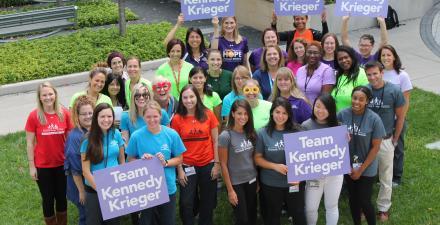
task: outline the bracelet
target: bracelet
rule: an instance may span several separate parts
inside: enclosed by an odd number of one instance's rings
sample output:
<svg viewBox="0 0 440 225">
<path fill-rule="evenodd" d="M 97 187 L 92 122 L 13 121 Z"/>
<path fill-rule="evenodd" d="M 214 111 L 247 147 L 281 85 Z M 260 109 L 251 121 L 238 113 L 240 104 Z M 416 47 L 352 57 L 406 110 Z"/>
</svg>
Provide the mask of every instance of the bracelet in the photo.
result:
<svg viewBox="0 0 440 225">
<path fill-rule="evenodd" d="M 218 161 L 214 161 L 215 164 L 220 164 L 220 162 Z"/>
</svg>

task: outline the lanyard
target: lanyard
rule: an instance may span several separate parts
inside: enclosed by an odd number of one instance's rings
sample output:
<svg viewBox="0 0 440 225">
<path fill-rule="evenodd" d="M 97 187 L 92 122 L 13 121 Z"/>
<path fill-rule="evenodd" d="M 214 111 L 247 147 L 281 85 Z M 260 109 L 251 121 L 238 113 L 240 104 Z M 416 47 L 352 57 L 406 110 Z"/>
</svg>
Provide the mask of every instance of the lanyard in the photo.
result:
<svg viewBox="0 0 440 225">
<path fill-rule="evenodd" d="M 271 74 L 270 76 L 269 70 L 267 73 L 269 81 L 271 91 L 273 87 L 273 83 L 274 81 L 272 79 Z"/>
<path fill-rule="evenodd" d="M 309 83 L 312 78 L 312 76 L 313 74 L 309 76 L 307 74 L 306 76 L 304 86 L 304 93 L 308 92 L 307 91 L 307 87 Z"/>
<path fill-rule="evenodd" d="M 182 64 L 183 63 L 179 62 L 178 73 L 177 77 L 176 78 L 176 74 L 170 62 L 169 65 L 170 65 L 174 80 L 176 84 L 177 91 L 180 95 L 180 79 Z"/>
</svg>

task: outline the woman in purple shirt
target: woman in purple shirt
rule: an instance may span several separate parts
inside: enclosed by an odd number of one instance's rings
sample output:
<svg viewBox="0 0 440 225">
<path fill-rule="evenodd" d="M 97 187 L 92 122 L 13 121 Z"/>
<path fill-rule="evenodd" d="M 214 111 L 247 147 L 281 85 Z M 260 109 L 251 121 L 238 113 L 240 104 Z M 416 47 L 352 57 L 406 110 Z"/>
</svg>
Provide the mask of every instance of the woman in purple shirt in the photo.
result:
<svg viewBox="0 0 440 225">
<path fill-rule="evenodd" d="M 298 69 L 296 77 L 296 83 L 300 90 L 303 91 L 310 102 L 314 102 L 317 96 L 318 96 L 322 93 L 330 93 L 332 90 L 334 84 L 336 83 L 334 70 L 331 67 L 324 63 L 321 63 L 322 53 L 323 53 L 321 45 L 319 42 L 314 41 L 309 44 L 306 49 L 306 60 L 307 64 Z"/>
<path fill-rule="evenodd" d="M 247 39 L 239 34 L 236 16 L 230 17 L 223 17 L 221 22 L 222 28 L 219 35 L 218 28 L 218 18 L 216 17 L 213 18 L 214 33 L 213 39 L 211 42 L 211 48 L 220 50 L 222 54 L 223 60 L 222 68 L 230 71 L 234 70 L 236 66 L 241 65 L 245 66 L 250 70 L 247 54 L 248 55 L 249 50 L 248 47 L 248 43 Z"/>
<path fill-rule="evenodd" d="M 270 100 L 272 102 L 279 97 L 283 97 L 288 100 L 292 107 L 293 118 L 295 122 L 300 124 L 310 118 L 312 113 L 311 107 L 308 101 L 302 91 L 298 89 L 295 83 L 292 72 L 289 68 L 285 67 L 281 67 L 276 73 L 276 77 Z"/>
<path fill-rule="evenodd" d="M 339 46 L 339 42 L 336 35 L 333 33 L 328 33 L 323 36 L 321 41 L 321 45 L 323 49 L 323 58 L 322 56 L 321 62 L 322 62 L 328 65 L 334 69 L 335 67 L 335 51 Z"/>
<path fill-rule="evenodd" d="M 251 69 L 252 73 L 259 69 L 260 69 L 260 64 L 264 48 L 267 47 L 271 47 L 278 46 L 279 42 L 279 38 L 278 34 L 276 30 L 272 28 L 266 28 L 263 32 L 262 34 L 261 41 L 263 45 L 264 46 L 253 50 L 249 57 L 249 62 Z M 282 49 L 282 53 L 285 59 L 286 57 L 287 59 L 287 53 L 283 50 Z"/>
</svg>

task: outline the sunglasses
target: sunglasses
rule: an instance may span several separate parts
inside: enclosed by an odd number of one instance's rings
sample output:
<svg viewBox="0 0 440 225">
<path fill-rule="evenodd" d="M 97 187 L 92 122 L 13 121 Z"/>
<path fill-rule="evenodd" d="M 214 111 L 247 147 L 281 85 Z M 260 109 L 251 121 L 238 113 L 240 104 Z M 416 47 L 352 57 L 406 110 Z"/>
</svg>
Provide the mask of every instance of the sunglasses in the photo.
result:
<svg viewBox="0 0 440 225">
<path fill-rule="evenodd" d="M 134 96 L 135 100 L 137 100 L 141 97 L 143 97 L 145 99 L 149 99 L 150 97 L 149 93 L 145 93 L 139 94 L 141 93 L 136 93 Z"/>
<path fill-rule="evenodd" d="M 162 90 L 166 92 L 171 88 L 171 83 L 169 81 L 165 81 L 163 82 L 159 82 L 155 84 L 152 86 L 155 91 L 158 92 Z"/>
<path fill-rule="evenodd" d="M 260 91 L 259 87 L 255 87 L 249 88 L 251 87 L 246 87 L 243 89 L 243 93 L 246 94 L 258 94 Z"/>
</svg>

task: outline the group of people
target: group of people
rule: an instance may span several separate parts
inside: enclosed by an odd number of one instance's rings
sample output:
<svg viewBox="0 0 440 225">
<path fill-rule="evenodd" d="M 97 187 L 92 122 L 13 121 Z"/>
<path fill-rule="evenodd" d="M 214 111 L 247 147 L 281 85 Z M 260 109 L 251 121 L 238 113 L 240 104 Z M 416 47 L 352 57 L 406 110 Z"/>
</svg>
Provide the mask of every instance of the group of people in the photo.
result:
<svg viewBox="0 0 440 225">
<path fill-rule="evenodd" d="M 42 198 L 43 213 L 46 224 L 65 225 L 67 220 L 67 197 L 79 208 L 79 224 L 119 224 L 119 218 L 103 221 L 99 205 L 93 173 L 98 170 L 116 166 L 138 159 L 149 160 L 155 157 L 163 164 L 170 202 L 131 214 L 132 224 L 175 225 L 177 201 L 182 224 L 213 224 L 213 217 L 217 202 L 217 180 L 222 177 L 233 212 L 235 224 L 255 224 L 259 213 L 265 225 L 279 225 L 283 207 L 294 224 L 317 224 L 318 209 L 323 194 L 326 212 L 326 225 L 337 224 L 339 216 L 338 201 L 344 181 L 349 194 L 349 202 L 353 223 L 361 225 L 361 213 L 370 225 L 375 224 L 377 215 L 381 221 L 388 221 L 393 183 L 400 184 L 403 170 L 403 155 L 405 127 L 405 117 L 409 107 L 409 97 L 412 86 L 395 49 L 389 43 L 383 18 L 377 18 L 381 31 L 381 42 L 377 52 L 373 54 L 374 36 L 367 34 L 360 37 L 358 51 L 352 48 L 348 40 L 348 17 L 343 17 L 341 45 L 336 35 L 328 31 L 325 13 L 322 14 L 322 32 L 306 27 L 308 16 L 293 16 L 294 31 L 280 32 L 276 29 L 277 18 L 274 14 L 271 27 L 264 30 L 261 40 L 263 46 L 250 52 L 246 37 L 240 36 L 236 17 L 213 18 L 214 33 L 209 46 L 205 45 L 205 38 L 199 28 L 188 28 L 184 41 L 175 38 L 175 34 L 184 21 L 183 15 L 179 15 L 176 23 L 163 42 L 169 59 L 158 68 L 152 82 L 141 76 L 141 60 L 137 57 L 126 57 L 120 52 L 110 52 L 106 63 L 97 63 L 91 71 L 87 88 L 73 95 L 68 109 L 59 103 L 57 90 L 46 81 L 37 88 L 37 108 L 30 113 L 25 127 L 30 175 L 37 182 Z M 352 170 L 349 174 L 323 177 L 316 180 L 288 183 L 283 134 L 338 126 L 346 124 Z M 377 174 L 381 183 L 377 201 L 377 214 L 371 201 L 373 185 Z M 286 52 L 278 46 L 281 41 L 286 41 Z M 175 198 L 179 188 L 179 201 Z"/>
</svg>

